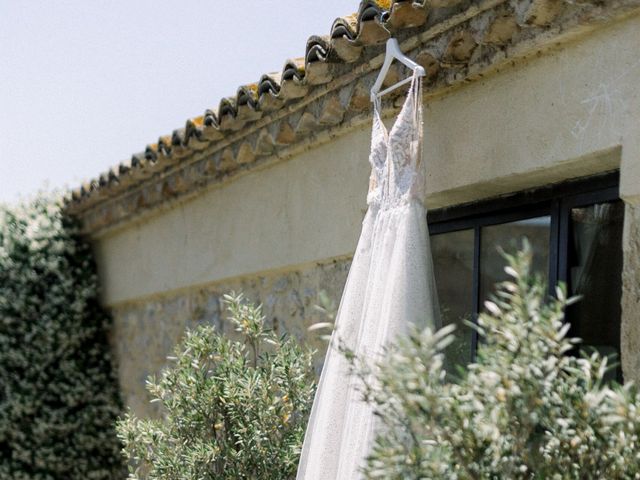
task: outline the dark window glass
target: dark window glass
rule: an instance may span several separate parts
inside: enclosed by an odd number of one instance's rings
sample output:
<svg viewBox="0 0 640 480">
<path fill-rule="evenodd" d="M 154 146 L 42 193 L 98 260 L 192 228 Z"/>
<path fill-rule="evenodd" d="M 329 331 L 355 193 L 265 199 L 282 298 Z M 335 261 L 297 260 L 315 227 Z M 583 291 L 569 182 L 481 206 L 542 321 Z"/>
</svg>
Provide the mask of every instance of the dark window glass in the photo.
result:
<svg viewBox="0 0 640 480">
<path fill-rule="evenodd" d="M 507 276 L 504 270 L 506 262 L 500 253 L 501 249 L 511 254 L 521 248 L 525 237 L 529 241 L 533 254 L 533 260 L 532 271 L 542 277 L 543 281 L 548 282 L 550 236 L 551 216 L 543 216 L 485 227 L 481 228 L 480 269 L 480 309 L 489 298 L 490 294 L 494 292 L 496 283 L 506 280 Z"/>
<path fill-rule="evenodd" d="M 582 300 L 567 309 L 566 318 L 571 324 L 570 335 L 584 340 L 580 349 L 587 351 L 595 349 L 604 355 L 617 354 L 619 363 L 620 345 L 622 242 L 624 206 L 618 197 L 618 173 L 601 176 L 516 194 L 508 198 L 431 212 L 430 221 L 435 271 L 444 324 L 458 324 L 456 340 L 447 352 L 447 370 L 457 365 L 464 365 L 475 356 L 477 334 L 462 323 L 467 319 L 474 321 L 497 284 L 505 279 L 505 261 L 498 250 L 514 251 L 522 246 L 522 238 L 527 238 L 533 250 L 533 271 L 553 286 L 559 281 L 566 282 L 570 294 L 583 296 Z M 611 370 L 610 377 L 621 381 L 621 369 Z"/>
<path fill-rule="evenodd" d="M 623 202 L 614 202 L 602 203 L 570 210 L 570 236 L 568 262 L 568 286 L 572 295 L 581 295 L 582 299 L 567 310 L 567 320 L 572 324 L 571 335 L 582 338 L 581 348 L 588 352 L 595 349 L 604 355 L 614 354 L 618 356 L 620 351 L 621 281 L 622 259 L 622 240 L 624 209 Z M 610 377 L 621 381 L 621 369 L 610 371 Z"/>
<path fill-rule="evenodd" d="M 473 313 L 473 293 L 474 245 L 474 229 L 467 229 L 433 236 L 431 242 L 439 300 L 443 325 L 456 324 L 455 342 L 448 347 L 446 354 L 446 367 L 449 372 L 454 371 L 456 366 L 464 366 L 470 361 L 472 352 L 472 330 L 464 324 L 464 320 L 471 320 Z"/>
</svg>

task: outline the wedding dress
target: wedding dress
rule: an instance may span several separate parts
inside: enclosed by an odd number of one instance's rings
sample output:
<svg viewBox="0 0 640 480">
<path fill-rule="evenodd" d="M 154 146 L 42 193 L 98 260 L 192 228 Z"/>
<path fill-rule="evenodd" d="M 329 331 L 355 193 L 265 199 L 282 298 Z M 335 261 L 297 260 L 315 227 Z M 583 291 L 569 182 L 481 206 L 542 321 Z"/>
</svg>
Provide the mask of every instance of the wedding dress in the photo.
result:
<svg viewBox="0 0 640 480">
<path fill-rule="evenodd" d="M 374 102 L 374 112 L 370 160 L 372 171 L 367 199 L 368 209 L 363 221 L 362 230 L 343 293 L 307 429 L 296 480 L 353 480 L 361 477 L 360 470 L 369 451 L 376 432 L 376 421 L 371 407 L 361 400 L 358 389 L 358 379 L 349 376 L 347 359 L 336 347 L 341 342 L 360 358 L 379 361 L 382 348 L 405 331 L 410 324 L 434 328 L 438 326 L 439 312 L 424 204 L 425 180 L 422 163 L 422 110 L 421 79 L 415 72 L 405 102 L 392 128 L 388 131 L 381 120 L 379 103 Z"/>
</svg>

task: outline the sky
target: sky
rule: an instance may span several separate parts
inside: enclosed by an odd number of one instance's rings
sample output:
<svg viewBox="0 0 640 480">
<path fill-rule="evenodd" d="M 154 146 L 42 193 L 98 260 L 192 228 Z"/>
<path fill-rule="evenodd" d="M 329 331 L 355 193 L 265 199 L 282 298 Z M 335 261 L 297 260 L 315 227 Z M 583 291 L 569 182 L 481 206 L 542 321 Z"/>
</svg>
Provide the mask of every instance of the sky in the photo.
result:
<svg viewBox="0 0 640 480">
<path fill-rule="evenodd" d="M 90 1 L 0 0 L 0 202 L 12 203 L 41 189 L 76 187 L 83 181 L 95 177 L 153 143 L 162 135 L 184 126 L 186 119 L 203 113 L 206 108 L 216 107 L 222 97 L 234 95 L 238 86 L 258 80 L 263 73 L 281 70 L 287 58 L 303 56 L 307 38 L 313 34 L 328 34 L 334 18 L 357 10 L 357 0 L 239 0 L 217 1 L 130 0 Z"/>
</svg>

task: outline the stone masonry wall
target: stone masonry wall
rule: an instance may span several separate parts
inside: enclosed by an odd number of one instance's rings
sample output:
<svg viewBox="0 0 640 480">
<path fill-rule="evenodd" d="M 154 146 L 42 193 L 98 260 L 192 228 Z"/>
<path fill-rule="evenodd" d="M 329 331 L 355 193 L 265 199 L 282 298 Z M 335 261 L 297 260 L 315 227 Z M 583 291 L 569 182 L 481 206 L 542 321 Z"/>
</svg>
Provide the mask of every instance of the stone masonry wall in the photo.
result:
<svg viewBox="0 0 640 480">
<path fill-rule="evenodd" d="M 623 241 L 623 253 L 624 257 L 623 270 L 622 314 L 621 325 L 621 359 L 625 381 L 633 381 L 637 383 L 640 381 L 640 257 L 640 205 L 627 202 L 625 216 L 625 225 Z"/>
<path fill-rule="evenodd" d="M 348 272 L 351 259 L 341 258 L 333 261 L 309 265 L 293 270 L 255 275 L 188 289 L 175 293 L 152 297 L 138 302 L 127 303 L 113 308 L 114 326 L 112 342 L 119 364 L 119 379 L 125 403 L 137 415 L 145 417 L 157 415 L 157 409 L 150 402 L 144 384 L 149 375 L 158 374 L 166 364 L 166 358 L 180 341 L 186 329 L 204 323 L 213 323 L 222 333 L 232 333 L 231 327 L 225 320 L 221 299 L 222 295 L 232 291 L 243 292 L 248 299 L 262 304 L 267 321 L 272 327 L 303 340 L 316 351 L 315 364 L 319 374 L 327 345 L 316 333 L 308 332 L 308 327 L 314 323 L 327 320 L 314 307 L 320 303 L 320 294 L 324 291 L 337 307 Z M 625 216 L 621 341 L 623 370 L 626 381 L 640 381 L 640 322 L 637 314 L 640 310 L 640 206 L 627 202 Z"/>
<path fill-rule="evenodd" d="M 221 303 L 221 296 L 232 291 L 241 292 L 252 301 L 261 303 L 268 323 L 281 332 L 285 332 L 305 341 L 309 346 L 317 351 L 315 358 L 318 373 L 326 350 L 326 342 L 320 339 L 320 334 L 306 331 L 311 324 L 327 319 L 314 307 L 320 303 L 320 295 L 323 291 L 338 305 L 350 264 L 350 259 L 344 258 L 329 262 L 317 264 L 293 270 L 241 278 L 189 289 L 176 293 L 153 297 L 139 302 L 124 304 L 113 309 L 114 325 L 112 343 L 119 365 L 119 380 L 125 404 L 137 415 L 142 417 L 157 416 L 157 409 L 150 402 L 145 387 L 145 382 L 149 375 L 157 375 L 166 364 L 166 358 L 180 341 L 186 329 L 204 323 L 211 323 L 224 333 L 231 333 L 231 326 L 224 320 L 226 316 Z"/>
</svg>

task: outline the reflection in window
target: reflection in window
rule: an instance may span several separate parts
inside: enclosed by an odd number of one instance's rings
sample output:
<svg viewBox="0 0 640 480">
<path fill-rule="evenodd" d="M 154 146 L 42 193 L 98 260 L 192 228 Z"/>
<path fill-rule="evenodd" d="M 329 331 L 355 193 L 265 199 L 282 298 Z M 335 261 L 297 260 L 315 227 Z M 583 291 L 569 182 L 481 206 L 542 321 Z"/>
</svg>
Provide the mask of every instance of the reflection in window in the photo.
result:
<svg viewBox="0 0 640 480">
<path fill-rule="evenodd" d="M 464 325 L 463 320 L 471 320 L 473 309 L 473 276 L 474 254 L 474 229 L 469 229 L 431 236 L 431 241 L 435 272 L 443 325 L 456 324 L 455 341 L 446 351 L 446 369 L 451 372 L 455 371 L 455 366 L 464 366 L 471 360 L 472 348 L 472 332 L 470 328 Z"/>
<path fill-rule="evenodd" d="M 499 248 L 509 253 L 513 253 L 522 248 L 523 239 L 527 238 L 532 248 L 533 258 L 532 272 L 540 275 L 543 281 L 548 282 L 550 232 L 551 222 L 551 216 L 543 216 L 529 219 L 483 227 L 481 231 L 480 264 L 480 308 L 483 309 L 484 301 L 488 300 L 490 296 L 495 290 L 495 284 L 508 278 L 504 270 L 506 262 L 500 253 Z"/>
<path fill-rule="evenodd" d="M 595 349 L 604 355 L 616 354 L 619 364 L 620 342 L 620 320 L 621 312 L 620 299 L 621 295 L 622 239 L 624 208 L 622 201 L 597 204 L 586 207 L 572 209 L 570 215 L 571 226 L 569 248 L 569 275 L 568 282 L 571 295 L 583 295 L 582 300 L 570 307 L 567 312 L 567 318 L 572 324 L 571 335 L 579 337 L 583 340 L 582 349 L 588 352 Z M 610 378 L 622 380 L 621 369 L 610 372 Z"/>
</svg>

